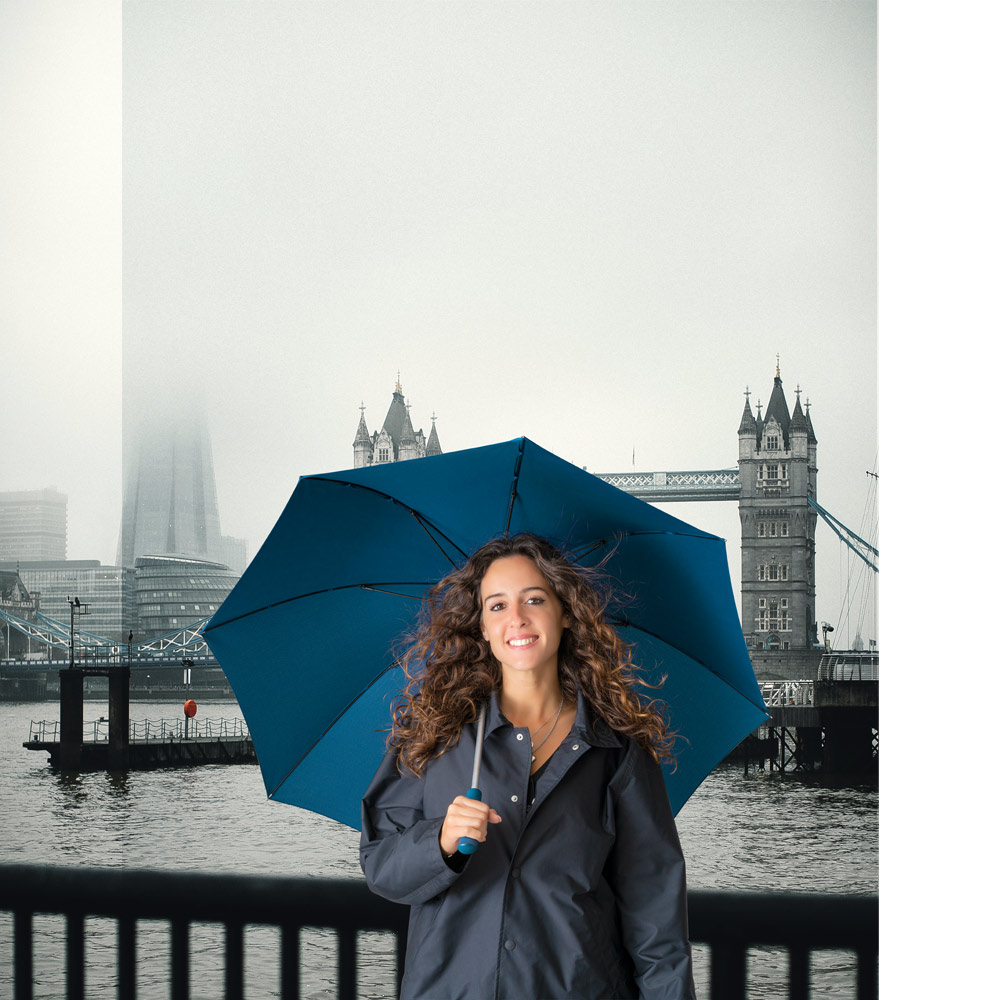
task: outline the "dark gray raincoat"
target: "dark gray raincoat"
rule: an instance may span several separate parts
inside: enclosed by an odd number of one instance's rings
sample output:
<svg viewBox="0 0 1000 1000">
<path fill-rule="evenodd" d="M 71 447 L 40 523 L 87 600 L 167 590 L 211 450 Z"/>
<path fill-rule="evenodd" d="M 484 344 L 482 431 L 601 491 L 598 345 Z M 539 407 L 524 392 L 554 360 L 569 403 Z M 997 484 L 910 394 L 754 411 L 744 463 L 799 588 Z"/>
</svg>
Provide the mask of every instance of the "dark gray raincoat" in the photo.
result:
<svg viewBox="0 0 1000 1000">
<path fill-rule="evenodd" d="M 597 719 L 579 696 L 575 724 L 539 778 L 534 803 L 526 802 L 531 755 L 528 729 L 515 729 L 500 712 L 495 694 L 487 711 L 480 781 L 484 801 L 502 815 L 473 856 L 444 859 L 437 836 L 450 802 L 469 787 L 473 762 L 476 726 L 466 725 L 458 745 L 429 764 L 422 778 L 399 774 L 394 753 L 387 753 L 362 801 L 361 864 L 373 892 L 411 907 L 402 997 L 422 1000 L 575 998 L 693 998 L 684 862 L 659 765 L 647 752 Z"/>
</svg>

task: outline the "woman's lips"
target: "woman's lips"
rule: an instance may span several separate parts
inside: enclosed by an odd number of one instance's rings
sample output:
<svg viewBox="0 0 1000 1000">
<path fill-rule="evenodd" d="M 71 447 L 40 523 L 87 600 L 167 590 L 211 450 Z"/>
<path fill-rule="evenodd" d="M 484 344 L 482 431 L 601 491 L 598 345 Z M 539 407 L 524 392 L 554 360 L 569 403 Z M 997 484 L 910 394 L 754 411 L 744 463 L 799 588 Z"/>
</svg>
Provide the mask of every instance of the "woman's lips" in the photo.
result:
<svg viewBox="0 0 1000 1000">
<path fill-rule="evenodd" d="M 531 636 L 515 636 L 508 640 L 507 639 L 507 644 L 515 648 L 523 648 L 532 644 L 537 641 L 538 637 L 533 635 Z"/>
</svg>

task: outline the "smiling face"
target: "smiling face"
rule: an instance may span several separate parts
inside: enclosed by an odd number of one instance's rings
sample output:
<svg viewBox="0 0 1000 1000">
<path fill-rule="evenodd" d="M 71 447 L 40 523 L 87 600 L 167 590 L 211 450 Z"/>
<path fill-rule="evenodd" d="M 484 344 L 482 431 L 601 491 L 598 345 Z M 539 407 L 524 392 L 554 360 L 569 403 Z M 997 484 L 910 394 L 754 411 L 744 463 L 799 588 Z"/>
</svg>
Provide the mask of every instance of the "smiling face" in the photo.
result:
<svg viewBox="0 0 1000 1000">
<path fill-rule="evenodd" d="M 495 560 L 484 574 L 480 587 L 483 633 L 504 672 L 538 671 L 542 674 L 557 672 L 559 643 L 564 629 L 570 624 L 561 604 L 535 563 L 526 555 L 513 555 Z"/>
</svg>

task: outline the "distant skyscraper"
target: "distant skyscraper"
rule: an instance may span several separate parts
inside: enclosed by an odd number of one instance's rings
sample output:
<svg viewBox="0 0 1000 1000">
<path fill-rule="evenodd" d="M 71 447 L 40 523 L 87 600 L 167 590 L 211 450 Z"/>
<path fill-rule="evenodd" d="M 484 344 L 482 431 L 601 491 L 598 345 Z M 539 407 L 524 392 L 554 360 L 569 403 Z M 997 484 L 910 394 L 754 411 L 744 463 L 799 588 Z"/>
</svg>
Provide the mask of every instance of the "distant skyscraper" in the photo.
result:
<svg viewBox="0 0 1000 1000">
<path fill-rule="evenodd" d="M 0 493 L 0 561 L 33 560 L 65 560 L 67 552 L 67 496 L 52 488 L 37 490 Z"/>
<path fill-rule="evenodd" d="M 369 433 L 364 415 L 364 406 L 354 441 L 354 467 L 359 467 L 413 459 L 442 453 L 435 425 L 435 416 L 431 417 L 432 425 L 429 435 L 425 438 L 422 428 L 414 431 L 398 377 L 395 390 L 381 430 L 376 433 Z"/>
<path fill-rule="evenodd" d="M 227 535 L 222 535 L 222 542 L 223 557 L 221 561 L 238 575 L 243 573 L 247 565 L 247 540 Z"/>
<path fill-rule="evenodd" d="M 126 455 L 124 475 L 125 482 L 118 563 L 132 568 L 139 556 L 170 555 L 224 562 L 225 554 L 221 534 L 211 442 L 203 424 L 196 417 L 188 416 L 147 426 L 137 437 Z"/>
</svg>

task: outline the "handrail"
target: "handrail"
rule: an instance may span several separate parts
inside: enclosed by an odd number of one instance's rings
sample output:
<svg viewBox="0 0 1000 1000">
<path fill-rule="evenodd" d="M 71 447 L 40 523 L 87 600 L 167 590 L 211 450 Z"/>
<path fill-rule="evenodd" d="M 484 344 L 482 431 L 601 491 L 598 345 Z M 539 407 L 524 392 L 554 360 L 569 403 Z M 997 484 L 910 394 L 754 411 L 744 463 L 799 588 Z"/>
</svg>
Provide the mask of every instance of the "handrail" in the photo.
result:
<svg viewBox="0 0 1000 1000">
<path fill-rule="evenodd" d="M 766 708 L 793 706 L 812 706 L 814 702 L 814 682 L 810 680 L 759 681 L 760 689 Z"/>
<path fill-rule="evenodd" d="M 192 923 L 221 923 L 226 929 L 225 972 L 227 1000 L 243 997 L 243 929 L 251 923 L 280 927 L 280 979 L 282 1000 L 299 997 L 299 932 L 303 927 L 334 928 L 338 934 L 338 996 L 357 997 L 357 933 L 365 931 L 388 931 L 396 935 L 396 982 L 399 986 L 405 948 L 407 909 L 373 895 L 362 880 L 29 865 L 0 864 L 0 911 L 14 912 L 14 1000 L 31 1000 L 33 970 L 32 914 L 66 914 L 66 996 L 82 996 L 85 963 L 83 919 L 92 916 L 118 919 L 118 997 L 123 1000 L 136 997 L 136 919 L 167 920 L 171 925 L 171 994 L 188 996 L 190 983 L 188 935 Z M 857 1000 L 874 1000 L 877 990 L 878 896 L 869 895 L 738 892 L 694 889 L 689 895 L 689 922 L 691 941 L 710 945 L 711 1000 L 743 1000 L 746 996 L 746 949 L 759 945 L 779 945 L 789 949 L 789 1000 L 803 1000 L 810 996 L 809 952 L 819 948 L 851 949 L 857 953 Z"/>
<path fill-rule="evenodd" d="M 129 743 L 194 740 L 249 739 L 249 732 L 243 719 L 235 717 L 231 719 L 189 719 L 186 727 L 184 719 L 130 720 Z M 59 740 L 60 721 L 31 721 L 29 728 L 29 742 L 54 742 Z M 84 743 L 97 743 L 108 742 L 108 719 L 103 718 L 85 723 L 83 739 Z"/>
</svg>

